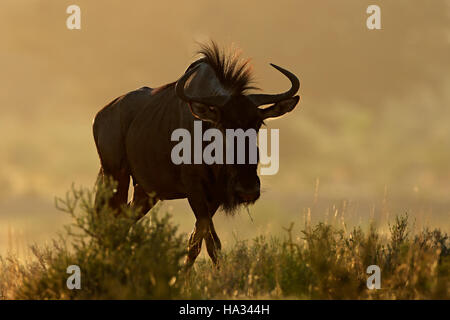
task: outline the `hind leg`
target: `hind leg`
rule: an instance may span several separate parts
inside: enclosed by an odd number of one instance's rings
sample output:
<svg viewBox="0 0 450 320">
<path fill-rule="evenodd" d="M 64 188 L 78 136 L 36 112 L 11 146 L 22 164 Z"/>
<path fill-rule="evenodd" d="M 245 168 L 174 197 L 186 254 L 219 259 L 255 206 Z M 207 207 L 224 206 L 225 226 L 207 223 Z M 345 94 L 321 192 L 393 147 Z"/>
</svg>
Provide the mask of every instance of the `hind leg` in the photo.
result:
<svg viewBox="0 0 450 320">
<path fill-rule="evenodd" d="M 109 194 L 112 194 L 108 201 L 109 206 L 119 214 L 120 208 L 127 205 L 129 184 L 130 180 L 130 173 L 127 161 L 125 143 L 124 138 L 126 134 L 123 130 L 124 125 L 121 110 L 120 103 L 115 100 L 104 108 L 96 115 L 93 125 L 93 130 L 94 138 L 102 169 L 100 174 L 98 187 L 98 195 L 100 195 L 102 187 L 107 189 Z M 111 179 L 117 184 L 114 188 L 111 184 Z"/>
<path fill-rule="evenodd" d="M 100 203 L 100 190 L 104 188 L 112 188 L 111 183 L 111 178 L 116 184 L 115 188 L 112 191 L 112 195 L 108 201 L 109 207 L 113 209 L 117 215 L 119 214 L 121 206 L 127 206 L 129 184 L 130 182 L 130 175 L 128 169 L 125 167 L 115 171 L 109 171 L 105 168 L 103 166 L 100 170 L 97 182 L 96 207 L 99 208 L 101 207 L 102 203 Z"/>
<path fill-rule="evenodd" d="M 136 221 L 140 220 L 141 218 L 145 216 L 150 209 L 157 203 L 159 199 L 155 196 L 149 196 L 140 185 L 136 184 L 134 187 L 133 198 L 130 204 L 131 208 L 132 208 L 137 212 L 137 216 L 135 217 Z"/>
</svg>

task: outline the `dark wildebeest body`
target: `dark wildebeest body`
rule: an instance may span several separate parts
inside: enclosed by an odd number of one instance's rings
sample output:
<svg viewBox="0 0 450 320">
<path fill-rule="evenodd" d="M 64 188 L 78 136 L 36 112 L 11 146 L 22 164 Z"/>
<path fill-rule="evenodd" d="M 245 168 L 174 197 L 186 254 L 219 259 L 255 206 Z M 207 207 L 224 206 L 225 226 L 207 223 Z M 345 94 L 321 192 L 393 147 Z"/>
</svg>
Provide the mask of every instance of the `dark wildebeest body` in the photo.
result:
<svg viewBox="0 0 450 320">
<path fill-rule="evenodd" d="M 111 207 L 117 209 L 127 204 L 130 176 L 133 180 L 134 193 L 131 205 L 140 211 L 140 217 L 144 216 L 158 200 L 187 198 L 196 218 L 196 225 L 190 237 L 187 263 L 191 265 L 200 252 L 202 240 L 205 239 L 208 252 L 213 262 L 217 263 L 217 250 L 222 246 L 214 228 L 212 217 L 221 205 L 226 211 L 232 211 L 241 204 L 250 204 L 258 199 L 260 185 L 256 170 L 257 164 L 230 165 L 226 164 L 185 164 L 175 165 L 171 158 L 172 149 L 179 142 L 170 140 L 174 130 L 182 128 L 191 133 L 191 145 L 194 146 L 194 120 L 202 120 L 202 131 L 209 128 L 228 129 L 253 129 L 258 130 L 265 118 L 279 116 L 292 110 L 298 102 L 298 96 L 293 95 L 298 91 L 299 83 L 295 76 L 284 69 L 273 66 L 291 79 L 292 87 L 287 93 L 276 95 L 244 95 L 245 90 L 249 88 L 249 74 L 245 63 L 240 65 L 236 61 L 228 59 L 219 52 L 217 46 L 213 44 L 211 48 L 203 47 L 204 58 L 193 63 L 179 81 L 156 89 L 144 87 L 116 99 L 105 107 L 96 115 L 93 128 L 95 141 L 101 162 L 99 181 L 109 176 L 118 182 L 117 190 L 110 202 Z M 274 103 L 271 107 L 259 110 L 258 105 Z M 186 89 L 186 81 L 193 76 Z"/>
</svg>

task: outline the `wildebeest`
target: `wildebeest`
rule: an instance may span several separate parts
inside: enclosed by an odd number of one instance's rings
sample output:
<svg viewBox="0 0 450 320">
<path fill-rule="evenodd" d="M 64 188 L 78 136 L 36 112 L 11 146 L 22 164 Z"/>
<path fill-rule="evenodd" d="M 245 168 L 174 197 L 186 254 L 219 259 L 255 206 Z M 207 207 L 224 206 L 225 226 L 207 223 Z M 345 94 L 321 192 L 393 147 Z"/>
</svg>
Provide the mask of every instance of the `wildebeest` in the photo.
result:
<svg viewBox="0 0 450 320">
<path fill-rule="evenodd" d="M 117 183 L 117 189 L 109 204 L 115 210 L 127 204 L 130 176 L 134 186 L 134 194 L 130 205 L 139 211 L 139 218 L 144 216 L 158 200 L 187 198 L 196 218 L 195 227 L 189 238 L 188 247 L 187 264 L 191 266 L 200 252 L 203 239 L 205 240 L 208 253 L 214 263 L 217 263 L 217 252 L 222 246 L 214 228 L 212 218 L 220 206 L 227 212 L 233 212 L 238 206 L 252 204 L 260 197 L 260 182 L 257 172 L 257 164 L 187 164 L 175 165 L 171 160 L 171 151 L 175 143 L 171 141 L 171 133 L 178 128 L 184 128 L 193 133 L 194 120 L 201 120 L 204 129 L 216 127 L 220 130 L 241 128 L 245 130 L 252 128 L 258 131 L 265 119 L 280 116 L 293 110 L 299 101 L 299 96 L 295 95 L 301 85 L 295 74 L 275 65 L 271 65 L 291 80 L 291 88 L 282 94 L 249 94 L 248 90 L 253 89 L 251 72 L 247 61 L 242 61 L 234 55 L 227 55 L 213 42 L 207 45 L 201 45 L 201 58 L 190 65 L 186 71 L 178 81 L 154 89 L 146 87 L 133 91 L 115 99 L 98 112 L 93 122 L 93 133 L 101 164 L 99 179 L 100 184 L 107 177 L 112 177 Z M 260 107 L 268 104 L 272 105 L 265 108 Z"/>
</svg>

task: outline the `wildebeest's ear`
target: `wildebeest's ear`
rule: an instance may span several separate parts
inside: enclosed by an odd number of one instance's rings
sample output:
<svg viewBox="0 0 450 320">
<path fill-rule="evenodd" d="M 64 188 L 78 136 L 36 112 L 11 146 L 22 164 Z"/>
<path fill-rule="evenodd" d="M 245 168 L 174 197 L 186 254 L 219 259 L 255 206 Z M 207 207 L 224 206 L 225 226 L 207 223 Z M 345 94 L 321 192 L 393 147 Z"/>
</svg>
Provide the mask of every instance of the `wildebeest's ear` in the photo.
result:
<svg viewBox="0 0 450 320">
<path fill-rule="evenodd" d="M 213 123 L 217 123 L 219 121 L 220 117 L 220 111 L 218 107 L 214 106 L 209 106 L 201 103 L 195 102 L 190 102 L 189 105 L 191 111 L 194 116 L 195 117 L 199 119 L 204 121 L 208 121 Z"/>
<path fill-rule="evenodd" d="M 295 96 L 282 101 L 281 101 L 267 108 L 261 109 L 263 108 L 259 108 L 259 111 L 263 119 L 278 117 L 284 115 L 284 114 L 293 110 L 297 104 L 299 100 L 299 96 Z"/>
</svg>

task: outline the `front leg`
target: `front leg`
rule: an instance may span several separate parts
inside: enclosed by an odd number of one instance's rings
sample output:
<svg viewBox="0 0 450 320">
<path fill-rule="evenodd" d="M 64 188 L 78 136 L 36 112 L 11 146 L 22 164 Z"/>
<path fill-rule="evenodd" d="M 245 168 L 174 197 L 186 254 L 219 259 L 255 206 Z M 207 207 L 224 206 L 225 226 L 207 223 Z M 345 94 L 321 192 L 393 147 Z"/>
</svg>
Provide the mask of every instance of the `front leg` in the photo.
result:
<svg viewBox="0 0 450 320">
<path fill-rule="evenodd" d="M 218 266 L 218 253 L 221 249 L 221 243 L 219 238 L 215 230 L 215 228 L 212 219 L 219 206 L 219 204 L 215 204 L 209 208 L 210 215 L 211 219 L 210 220 L 209 231 L 207 237 L 206 236 L 205 241 L 208 253 L 211 259 L 216 266 Z"/>
<path fill-rule="evenodd" d="M 220 250 L 221 246 L 220 241 L 214 229 L 212 218 L 218 207 L 218 205 L 210 205 L 202 198 L 193 196 L 195 197 L 188 197 L 188 200 L 197 220 L 193 231 L 190 236 L 188 244 L 188 253 L 186 263 L 189 268 L 195 261 L 195 260 L 200 253 L 203 239 L 205 240 L 208 253 L 214 264 L 217 265 L 218 259 L 217 251 Z"/>
<path fill-rule="evenodd" d="M 194 229 L 190 236 L 188 244 L 188 252 L 186 262 L 186 267 L 191 267 L 195 261 L 198 255 L 200 254 L 203 240 L 204 239 L 206 240 L 209 229 L 209 221 L 205 219 L 197 219 Z"/>
</svg>

